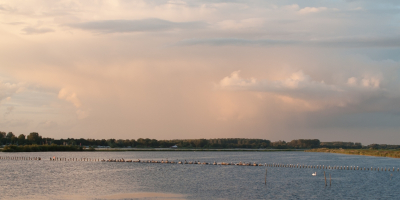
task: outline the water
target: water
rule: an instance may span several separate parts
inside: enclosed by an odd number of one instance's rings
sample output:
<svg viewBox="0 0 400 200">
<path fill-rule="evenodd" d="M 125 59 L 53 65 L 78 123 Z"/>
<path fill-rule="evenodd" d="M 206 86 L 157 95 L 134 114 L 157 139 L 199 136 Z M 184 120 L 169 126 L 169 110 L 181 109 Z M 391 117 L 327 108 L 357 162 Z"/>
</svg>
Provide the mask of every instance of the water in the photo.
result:
<svg viewBox="0 0 400 200">
<path fill-rule="evenodd" d="M 27 153 L 0 153 L 0 156 L 41 157 L 43 161 L 26 161 L 0 160 L 0 199 L 128 199 L 135 199 L 141 197 L 145 199 L 163 198 L 192 199 L 397 199 L 400 195 L 400 172 L 396 171 L 400 166 L 400 159 L 336 154 L 295 152 L 160 152 L 49 152 Z M 150 160 L 179 160 L 213 162 L 247 162 L 338 166 L 381 167 L 396 168 L 395 172 L 335 170 L 324 170 L 332 175 L 332 187 L 328 184 L 325 188 L 323 169 L 295 168 L 278 168 L 268 167 L 267 185 L 264 185 L 266 167 L 234 166 L 192 165 L 142 163 L 79 162 L 48 161 L 52 156 L 71 158 L 88 158 L 101 159 L 116 158 Z M 142 196 L 138 194 L 160 194 L 157 196 Z M 108 196 L 116 194 L 133 194 L 125 196 Z M 317 176 L 311 176 L 313 172 L 317 172 Z"/>
</svg>

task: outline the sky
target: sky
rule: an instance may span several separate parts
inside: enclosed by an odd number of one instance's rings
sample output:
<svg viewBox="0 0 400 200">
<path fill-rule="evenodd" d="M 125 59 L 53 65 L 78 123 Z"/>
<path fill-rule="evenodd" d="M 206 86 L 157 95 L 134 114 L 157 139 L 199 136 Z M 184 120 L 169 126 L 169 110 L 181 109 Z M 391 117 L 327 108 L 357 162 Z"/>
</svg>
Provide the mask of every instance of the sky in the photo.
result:
<svg viewBox="0 0 400 200">
<path fill-rule="evenodd" d="M 400 0 L 306 0 L 302 1 L 280 0 L 202 0 L 198 1 L 162 0 L 131 1 L 73 0 L 12 0 L 8 1 L 0 0 L 0 131 L 11 132 L 17 135 L 36 132 L 45 137 L 60 138 L 131 139 L 144 138 L 167 139 L 230 138 L 254 138 L 290 141 L 294 139 L 319 139 L 323 141 L 345 141 L 387 144 L 400 144 Z"/>
</svg>

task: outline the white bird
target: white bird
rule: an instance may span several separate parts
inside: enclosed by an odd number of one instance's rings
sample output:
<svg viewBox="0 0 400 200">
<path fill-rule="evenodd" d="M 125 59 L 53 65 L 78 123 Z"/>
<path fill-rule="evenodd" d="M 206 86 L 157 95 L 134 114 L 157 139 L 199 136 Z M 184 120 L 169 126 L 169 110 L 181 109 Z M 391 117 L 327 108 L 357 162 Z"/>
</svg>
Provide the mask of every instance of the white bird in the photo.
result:
<svg viewBox="0 0 400 200">
<path fill-rule="evenodd" d="M 312 176 L 316 176 L 317 174 L 315 171 L 312 175 Z"/>
</svg>

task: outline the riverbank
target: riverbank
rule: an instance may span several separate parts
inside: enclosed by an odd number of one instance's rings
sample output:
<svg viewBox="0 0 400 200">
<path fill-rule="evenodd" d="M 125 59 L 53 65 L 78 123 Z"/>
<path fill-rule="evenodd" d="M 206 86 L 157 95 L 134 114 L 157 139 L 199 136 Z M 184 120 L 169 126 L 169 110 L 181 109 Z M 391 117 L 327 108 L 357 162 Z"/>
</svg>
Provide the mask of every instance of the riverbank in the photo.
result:
<svg viewBox="0 0 400 200">
<path fill-rule="evenodd" d="M 205 151 L 225 151 L 223 152 L 230 151 L 248 151 L 267 152 L 273 152 L 278 151 L 276 152 L 287 151 L 305 151 L 302 149 L 203 149 L 179 148 L 175 149 L 171 148 L 97 148 L 94 150 L 99 151 L 192 151 L 190 152 L 196 151 L 200 151 L 204 152 Z"/>
<path fill-rule="evenodd" d="M 225 152 L 234 151 L 238 151 L 261 152 L 270 152 L 293 151 L 305 151 L 302 149 L 207 149 L 185 148 L 92 148 L 88 148 L 77 146 L 52 145 L 23 145 L 25 146 L 8 145 L 1 149 L 0 151 L 5 152 L 35 152 L 58 151 L 98 151 L 105 152 L 128 151 L 188 151 L 192 152 L 197 151 L 201 152 L 208 151 L 221 151 Z"/>
<path fill-rule="evenodd" d="M 0 150 L 3 152 L 37 152 L 56 151 L 94 151 L 94 149 L 92 148 L 86 149 L 82 147 L 78 146 L 73 146 L 53 145 L 25 145 L 21 146 L 13 145 L 6 145 Z"/>
<path fill-rule="evenodd" d="M 378 157 L 385 157 L 400 158 L 400 150 L 387 150 L 367 149 L 333 149 L 321 148 L 317 148 L 319 149 L 315 149 L 305 150 L 305 152 L 314 152 L 333 153 L 345 154 L 354 155 L 375 156 Z"/>
</svg>

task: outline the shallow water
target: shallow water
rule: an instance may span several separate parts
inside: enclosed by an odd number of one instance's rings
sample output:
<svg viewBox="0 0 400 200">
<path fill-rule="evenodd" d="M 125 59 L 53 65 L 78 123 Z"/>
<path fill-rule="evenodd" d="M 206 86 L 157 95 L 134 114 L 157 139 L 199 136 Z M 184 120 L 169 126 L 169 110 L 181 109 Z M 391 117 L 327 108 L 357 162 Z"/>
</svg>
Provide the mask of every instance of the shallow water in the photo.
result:
<svg viewBox="0 0 400 200">
<path fill-rule="evenodd" d="M 336 166 L 383 167 L 400 168 L 400 159 L 336 154 L 296 152 L 161 152 L 131 152 L 48 152 L 26 153 L 0 153 L 0 156 L 41 157 L 43 161 L 0 160 L 0 199 L 150 199 L 397 199 L 400 195 L 400 172 L 333 170 L 325 170 L 328 176 L 328 186 L 325 188 L 323 169 L 297 168 L 280 168 L 268 167 L 267 185 L 264 185 L 266 167 L 206 165 L 188 165 L 145 163 L 123 163 L 113 162 L 49 161 L 50 157 L 106 159 L 113 158 L 152 160 L 179 160 L 213 162 L 247 162 L 293 164 Z M 332 177 L 332 186 L 329 186 L 329 173 Z M 312 172 L 317 172 L 317 176 L 311 176 Z"/>
</svg>

